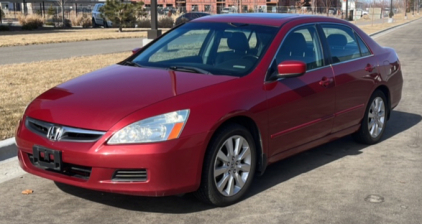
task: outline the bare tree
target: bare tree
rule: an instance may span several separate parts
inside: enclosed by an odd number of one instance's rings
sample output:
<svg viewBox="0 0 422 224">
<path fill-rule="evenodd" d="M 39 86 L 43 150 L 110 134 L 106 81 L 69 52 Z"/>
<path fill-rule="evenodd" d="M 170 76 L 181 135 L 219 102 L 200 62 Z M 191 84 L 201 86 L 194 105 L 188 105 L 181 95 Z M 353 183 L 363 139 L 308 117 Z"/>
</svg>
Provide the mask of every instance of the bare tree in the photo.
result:
<svg viewBox="0 0 422 224">
<path fill-rule="evenodd" d="M 64 10 L 64 6 L 67 0 L 59 0 L 60 8 L 61 6 L 62 18 L 62 26 L 65 27 L 65 23 Z"/>
</svg>

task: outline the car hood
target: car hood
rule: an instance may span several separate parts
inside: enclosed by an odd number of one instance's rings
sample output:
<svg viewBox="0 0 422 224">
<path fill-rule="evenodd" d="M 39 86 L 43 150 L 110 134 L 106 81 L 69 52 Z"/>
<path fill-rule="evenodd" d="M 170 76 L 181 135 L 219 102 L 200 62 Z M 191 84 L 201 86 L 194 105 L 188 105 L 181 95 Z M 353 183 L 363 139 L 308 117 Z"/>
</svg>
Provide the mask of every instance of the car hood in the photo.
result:
<svg viewBox="0 0 422 224">
<path fill-rule="evenodd" d="M 181 94 L 237 78 L 235 77 L 198 74 L 159 69 L 133 67 L 117 65 L 113 65 L 79 77 L 57 86 L 49 90 L 38 97 L 29 105 L 26 111 L 26 116 L 45 121 L 62 125 L 81 128 L 106 131 L 124 117 L 144 107 Z"/>
</svg>

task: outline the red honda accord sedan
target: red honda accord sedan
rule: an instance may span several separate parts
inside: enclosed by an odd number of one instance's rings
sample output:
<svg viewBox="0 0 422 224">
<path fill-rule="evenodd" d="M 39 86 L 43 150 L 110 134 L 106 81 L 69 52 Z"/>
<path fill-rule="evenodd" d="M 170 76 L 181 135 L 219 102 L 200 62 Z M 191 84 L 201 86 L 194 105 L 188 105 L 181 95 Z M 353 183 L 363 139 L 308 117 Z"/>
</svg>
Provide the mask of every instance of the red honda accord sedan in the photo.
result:
<svg viewBox="0 0 422 224">
<path fill-rule="evenodd" d="M 391 111 L 400 101 L 403 81 L 400 62 L 394 49 L 382 47 L 353 24 L 332 18 L 283 14 L 231 14 L 227 15 L 204 17 L 177 27 L 144 47 L 122 62 L 79 77 L 48 90 L 29 104 L 17 129 L 16 137 L 20 165 L 26 172 L 62 183 L 102 191 L 145 196 L 162 196 L 193 192 L 199 199 L 217 206 L 225 206 L 239 201 L 249 188 L 255 174 L 262 174 L 268 165 L 292 155 L 350 134 L 360 143 L 373 144 L 380 141 Z"/>
</svg>

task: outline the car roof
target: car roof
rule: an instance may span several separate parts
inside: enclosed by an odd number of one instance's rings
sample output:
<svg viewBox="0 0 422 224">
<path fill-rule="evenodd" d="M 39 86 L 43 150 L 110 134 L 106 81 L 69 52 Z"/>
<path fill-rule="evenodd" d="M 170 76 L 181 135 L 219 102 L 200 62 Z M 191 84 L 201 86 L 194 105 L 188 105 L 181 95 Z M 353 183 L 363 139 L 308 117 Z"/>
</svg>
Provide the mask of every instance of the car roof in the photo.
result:
<svg viewBox="0 0 422 224">
<path fill-rule="evenodd" d="M 333 18 L 317 16 L 307 15 L 280 13 L 235 13 L 233 14 L 222 14 L 204 17 L 198 18 L 193 22 L 222 22 L 241 23 L 256 24 L 272 26 L 276 26 L 278 27 L 289 21 L 294 20 L 302 20 L 308 22 L 325 20 L 326 21 L 328 20 L 332 22 L 340 22 L 341 20 Z"/>
</svg>

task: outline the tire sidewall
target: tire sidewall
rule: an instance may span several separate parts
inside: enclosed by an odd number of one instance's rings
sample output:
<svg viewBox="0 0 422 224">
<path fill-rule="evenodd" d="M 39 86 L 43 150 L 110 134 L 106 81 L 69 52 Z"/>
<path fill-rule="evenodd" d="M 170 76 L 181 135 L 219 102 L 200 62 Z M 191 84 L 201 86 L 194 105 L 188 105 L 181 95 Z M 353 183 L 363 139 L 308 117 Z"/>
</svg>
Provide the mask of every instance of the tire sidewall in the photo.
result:
<svg viewBox="0 0 422 224">
<path fill-rule="evenodd" d="M 97 26 L 96 22 L 94 18 L 92 18 L 92 27 L 94 28 L 98 27 Z"/>
<path fill-rule="evenodd" d="M 372 95 L 370 99 L 366 108 L 364 118 L 362 124 L 362 129 L 363 133 L 367 139 L 372 144 L 377 142 L 380 141 L 381 137 L 382 137 L 387 125 L 387 120 L 389 111 L 386 97 L 382 91 L 376 90 Z M 375 138 L 373 138 L 369 132 L 368 127 L 368 119 L 369 111 L 374 100 L 374 99 L 378 97 L 380 97 L 383 101 L 385 109 L 385 113 L 384 124 L 380 134 Z"/>
<path fill-rule="evenodd" d="M 207 182 L 209 191 L 211 198 L 211 203 L 226 206 L 235 203 L 242 198 L 249 188 L 252 182 L 254 175 L 256 167 L 256 159 L 257 161 L 255 143 L 252 136 L 248 130 L 242 126 L 238 125 L 233 125 L 233 129 L 227 132 L 220 133 L 214 138 L 209 146 L 209 150 L 213 150 L 211 156 L 207 159 L 212 160 L 208 164 L 207 171 L 207 175 L 208 179 Z M 248 143 L 251 151 L 252 160 L 251 158 L 251 169 L 248 178 L 243 187 L 238 193 L 232 196 L 225 196 L 220 193 L 215 185 L 214 176 L 214 165 L 217 154 L 220 148 L 225 141 L 229 138 L 236 135 L 242 136 Z"/>
</svg>

